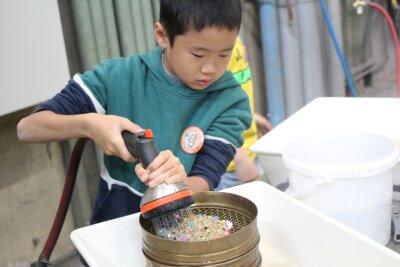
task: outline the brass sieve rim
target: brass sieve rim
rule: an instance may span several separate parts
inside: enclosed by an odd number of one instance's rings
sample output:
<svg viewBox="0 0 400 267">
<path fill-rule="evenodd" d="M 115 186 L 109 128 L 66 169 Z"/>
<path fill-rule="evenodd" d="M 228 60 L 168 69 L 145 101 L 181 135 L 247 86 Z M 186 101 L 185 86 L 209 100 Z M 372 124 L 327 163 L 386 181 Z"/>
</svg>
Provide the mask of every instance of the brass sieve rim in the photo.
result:
<svg viewBox="0 0 400 267">
<path fill-rule="evenodd" d="M 232 193 L 222 192 L 202 192 L 194 194 L 195 202 L 190 208 L 197 212 L 204 214 L 210 213 L 214 215 L 222 212 L 221 219 L 231 218 L 235 228 L 232 233 L 222 237 L 201 241 L 186 241 L 172 240 L 158 236 L 144 228 L 149 224 L 152 226 L 152 220 L 146 220 L 141 216 L 139 220 L 142 228 L 142 249 L 147 261 L 148 266 L 154 267 L 165 266 L 219 266 L 223 267 L 236 266 L 261 266 L 261 255 L 258 249 L 260 237 L 257 227 L 257 208 L 255 204 L 248 199 Z"/>
<path fill-rule="evenodd" d="M 194 194 L 195 203 L 186 209 L 192 210 L 196 214 L 216 215 L 220 217 L 221 220 L 230 220 L 233 224 L 233 229 L 231 234 L 223 237 L 213 239 L 211 240 L 216 240 L 230 236 L 238 232 L 250 224 L 256 219 L 258 211 L 254 203 L 243 197 L 232 193 L 208 191 L 206 192 L 199 192 Z M 164 238 L 156 235 L 153 225 L 152 220 L 147 220 L 140 216 L 140 223 L 143 230 L 156 238 L 167 240 Z M 172 242 L 187 243 L 186 241 L 174 240 L 168 240 Z M 200 242 L 200 243 L 205 241 L 190 241 L 191 243 Z"/>
</svg>

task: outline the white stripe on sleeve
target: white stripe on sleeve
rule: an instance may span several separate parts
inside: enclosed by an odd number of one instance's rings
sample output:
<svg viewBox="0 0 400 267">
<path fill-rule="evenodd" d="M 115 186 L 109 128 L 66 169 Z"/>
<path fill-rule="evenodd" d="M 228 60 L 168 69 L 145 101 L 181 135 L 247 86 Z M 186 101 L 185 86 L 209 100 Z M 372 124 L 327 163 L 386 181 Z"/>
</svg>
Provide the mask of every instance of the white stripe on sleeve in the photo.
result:
<svg viewBox="0 0 400 267">
<path fill-rule="evenodd" d="M 79 85 L 89 97 L 91 100 L 95 108 L 97 113 L 101 114 L 105 114 L 105 110 L 90 90 L 84 83 L 78 74 L 76 74 L 73 76 L 73 80 L 79 84 Z"/>
<path fill-rule="evenodd" d="M 204 138 L 206 139 L 219 141 L 225 144 L 227 144 L 232 146 L 236 149 L 237 147 L 231 142 L 223 138 L 219 137 L 212 136 L 208 135 L 205 135 Z"/>
</svg>

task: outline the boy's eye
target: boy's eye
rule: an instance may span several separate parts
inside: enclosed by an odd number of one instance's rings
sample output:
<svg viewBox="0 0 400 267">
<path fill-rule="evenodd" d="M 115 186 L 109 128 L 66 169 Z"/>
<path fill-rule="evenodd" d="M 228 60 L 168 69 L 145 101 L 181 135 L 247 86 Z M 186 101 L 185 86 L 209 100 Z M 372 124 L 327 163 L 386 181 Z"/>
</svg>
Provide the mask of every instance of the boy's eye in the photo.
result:
<svg viewBox="0 0 400 267">
<path fill-rule="evenodd" d="M 193 56 L 199 58 L 204 57 L 204 55 L 203 55 L 192 53 Z"/>
<path fill-rule="evenodd" d="M 222 58 L 228 57 L 231 55 L 229 54 L 225 55 L 220 55 L 220 57 L 224 57 Z"/>
</svg>

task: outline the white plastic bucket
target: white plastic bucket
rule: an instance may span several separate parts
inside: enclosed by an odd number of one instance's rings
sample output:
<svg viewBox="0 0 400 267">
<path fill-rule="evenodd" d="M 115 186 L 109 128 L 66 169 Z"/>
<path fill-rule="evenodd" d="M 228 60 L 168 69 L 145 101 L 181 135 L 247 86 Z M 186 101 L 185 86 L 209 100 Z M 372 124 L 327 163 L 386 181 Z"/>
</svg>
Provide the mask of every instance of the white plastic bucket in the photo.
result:
<svg viewBox="0 0 400 267">
<path fill-rule="evenodd" d="M 298 199 L 376 241 L 384 245 L 390 240 L 391 212 L 393 185 L 392 169 L 399 160 L 399 153 L 395 144 L 391 139 L 377 134 L 362 132 L 338 132 L 334 133 L 319 133 L 301 137 L 289 143 L 282 154 L 284 164 L 289 170 L 289 188 L 288 192 Z"/>
</svg>

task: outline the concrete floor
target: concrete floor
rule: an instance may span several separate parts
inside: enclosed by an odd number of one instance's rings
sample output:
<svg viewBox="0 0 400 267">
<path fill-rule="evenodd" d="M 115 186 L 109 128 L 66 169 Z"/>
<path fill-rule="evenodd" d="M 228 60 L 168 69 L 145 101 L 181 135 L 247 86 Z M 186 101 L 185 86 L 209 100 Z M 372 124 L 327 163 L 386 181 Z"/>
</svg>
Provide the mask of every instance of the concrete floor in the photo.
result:
<svg viewBox="0 0 400 267">
<path fill-rule="evenodd" d="M 52 264 L 53 267 L 84 267 L 84 266 L 81 262 L 77 251 L 75 249 L 74 251 L 65 257 L 61 259 L 60 259 Z"/>
</svg>

